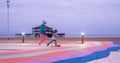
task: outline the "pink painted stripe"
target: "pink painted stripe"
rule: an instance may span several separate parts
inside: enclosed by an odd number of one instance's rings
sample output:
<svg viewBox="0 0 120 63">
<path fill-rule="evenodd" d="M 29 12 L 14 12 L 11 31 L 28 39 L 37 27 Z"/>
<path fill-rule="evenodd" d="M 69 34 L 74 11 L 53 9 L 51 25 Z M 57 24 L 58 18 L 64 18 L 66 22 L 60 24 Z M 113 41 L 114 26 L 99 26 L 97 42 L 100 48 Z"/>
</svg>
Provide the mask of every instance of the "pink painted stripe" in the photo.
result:
<svg viewBox="0 0 120 63">
<path fill-rule="evenodd" d="M 0 56 L 12 55 L 19 54 L 25 54 L 34 52 L 41 51 L 51 50 L 55 50 L 59 49 L 68 48 L 72 46 L 67 46 L 65 47 L 59 47 L 61 48 L 57 47 L 51 47 L 43 49 L 39 49 L 35 50 L 34 49 L 25 51 L 21 51 L 13 52 L 4 53 L 0 53 Z M 92 47 L 97 46 L 93 43 L 95 42 L 90 41 L 86 43 L 91 47 L 92 45 Z M 104 45 L 113 45 L 113 43 L 111 42 L 103 42 L 101 43 L 104 47 Z"/>
<path fill-rule="evenodd" d="M 35 50 L 34 49 L 25 51 L 20 51 L 14 52 L 8 53 L 10 52 L 6 53 L 2 53 L 2 55 L 0 52 L 0 56 L 15 55 L 18 54 L 26 54 L 34 52 L 36 52 L 40 51 L 38 52 L 42 51 L 55 50 L 59 50 L 57 49 L 61 50 L 60 49 L 70 48 L 72 46 L 67 46 L 65 47 L 51 47 L 43 49 L 39 49 Z"/>
<path fill-rule="evenodd" d="M 60 55 L 48 57 L 35 59 L 31 60 L 24 61 L 20 62 L 15 62 L 18 63 L 34 63 L 32 62 L 36 63 L 40 63 L 44 61 L 44 63 L 50 63 L 61 60 L 65 59 L 63 60 L 67 59 L 72 58 L 85 56 L 93 53 L 94 52 L 107 49 L 108 48 L 113 46 L 102 46 L 104 47 L 100 47 L 89 49 L 83 50 L 85 49 L 82 50 L 80 49 L 74 52 L 74 51 L 67 54 Z M 47 61 L 46 62 L 46 60 L 47 60 Z"/>
</svg>

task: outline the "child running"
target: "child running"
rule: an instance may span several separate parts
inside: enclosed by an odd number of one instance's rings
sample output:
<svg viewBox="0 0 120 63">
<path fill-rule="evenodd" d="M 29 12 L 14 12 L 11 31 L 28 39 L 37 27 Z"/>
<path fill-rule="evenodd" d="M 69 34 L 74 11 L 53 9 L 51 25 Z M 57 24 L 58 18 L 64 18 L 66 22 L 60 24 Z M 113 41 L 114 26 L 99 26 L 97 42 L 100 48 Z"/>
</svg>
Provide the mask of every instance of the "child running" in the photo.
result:
<svg viewBox="0 0 120 63">
<path fill-rule="evenodd" d="M 48 46 L 53 42 L 55 42 L 55 46 L 59 46 L 57 44 L 56 36 L 57 38 L 57 31 L 58 33 L 57 29 L 54 29 L 53 32 L 51 40 L 47 45 Z"/>
</svg>

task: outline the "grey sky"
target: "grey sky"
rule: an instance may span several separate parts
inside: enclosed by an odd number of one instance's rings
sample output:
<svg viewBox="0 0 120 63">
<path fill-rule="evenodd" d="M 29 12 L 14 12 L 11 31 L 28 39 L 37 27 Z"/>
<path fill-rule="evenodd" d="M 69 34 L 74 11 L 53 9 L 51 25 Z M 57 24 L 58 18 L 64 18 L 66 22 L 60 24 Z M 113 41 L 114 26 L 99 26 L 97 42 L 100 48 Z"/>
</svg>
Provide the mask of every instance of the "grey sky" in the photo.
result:
<svg viewBox="0 0 120 63">
<path fill-rule="evenodd" d="M 79 34 L 80 32 L 84 32 L 90 34 L 120 34 L 120 28 L 119 30 L 120 24 L 120 17 L 119 19 L 120 13 L 120 0 L 11 0 L 10 5 L 10 33 L 20 33 L 22 32 L 31 33 L 32 26 L 33 27 L 39 25 L 40 25 L 42 20 L 46 20 L 48 22 L 47 25 L 51 27 L 56 28 L 60 31 L 58 32 L 64 32 L 70 34 Z M 6 13 L 7 7 L 6 9 L 6 4 L 5 0 L 0 0 L 0 34 L 6 34 L 7 32 L 7 26 Z"/>
</svg>

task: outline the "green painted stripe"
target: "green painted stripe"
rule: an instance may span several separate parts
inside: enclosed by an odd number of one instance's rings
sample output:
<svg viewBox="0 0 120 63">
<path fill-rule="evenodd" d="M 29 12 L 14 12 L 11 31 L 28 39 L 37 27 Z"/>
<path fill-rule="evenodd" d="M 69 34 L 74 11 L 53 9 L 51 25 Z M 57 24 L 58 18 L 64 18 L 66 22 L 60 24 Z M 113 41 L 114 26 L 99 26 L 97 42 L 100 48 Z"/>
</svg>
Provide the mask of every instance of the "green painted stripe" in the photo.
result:
<svg viewBox="0 0 120 63">
<path fill-rule="evenodd" d="M 82 47 L 82 45 L 79 47 L 77 47 L 67 48 L 59 50 L 60 49 L 56 50 L 53 50 L 41 51 L 29 53 L 23 54 L 12 55 L 4 56 L 0 56 L 0 60 L 3 59 L 18 58 L 25 57 L 26 57 L 39 55 L 51 53 L 56 52 L 64 51 L 71 50 L 75 50 L 80 49 L 87 48 L 87 46 Z M 95 41 L 94 44 L 97 46 L 102 46 L 102 45 L 99 41 Z"/>
<path fill-rule="evenodd" d="M 44 51 L 40 52 L 42 51 L 38 52 L 40 51 L 36 52 L 35 52 L 24 54 L 11 55 L 5 56 L 0 56 L 0 60 L 3 59 L 18 58 L 25 57 L 26 57 L 39 55 L 51 53 L 56 52 L 64 51 L 71 50 L 76 50 L 81 48 L 75 47 L 71 48 L 68 48 L 60 50 L 54 50 Z"/>
<path fill-rule="evenodd" d="M 97 41 L 94 42 L 96 46 L 102 46 L 101 42 Z"/>
</svg>

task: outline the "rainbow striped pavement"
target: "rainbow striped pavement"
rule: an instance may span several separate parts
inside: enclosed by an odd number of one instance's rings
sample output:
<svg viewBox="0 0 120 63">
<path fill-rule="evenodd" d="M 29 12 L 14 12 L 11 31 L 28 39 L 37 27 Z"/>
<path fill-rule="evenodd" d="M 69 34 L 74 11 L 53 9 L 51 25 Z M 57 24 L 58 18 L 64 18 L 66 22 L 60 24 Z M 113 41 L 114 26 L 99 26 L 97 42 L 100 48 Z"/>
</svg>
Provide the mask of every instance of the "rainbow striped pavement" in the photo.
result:
<svg viewBox="0 0 120 63">
<path fill-rule="evenodd" d="M 88 41 L 83 44 L 61 44 L 61 47 L 47 47 L 45 44 L 41 46 L 39 46 L 36 44 L 29 44 L 25 45 L 21 44 L 0 44 L 0 63 L 90 63 L 90 62 L 92 63 L 92 61 L 101 59 L 109 57 L 111 52 L 114 51 L 119 51 L 120 49 L 120 42 L 111 42 L 107 41 L 109 42 L 101 41 Z"/>
</svg>

